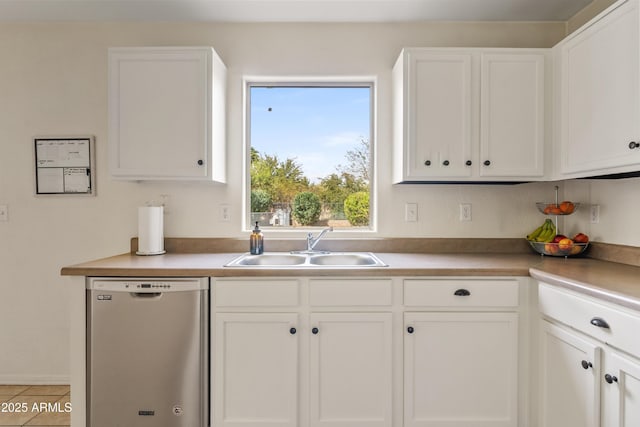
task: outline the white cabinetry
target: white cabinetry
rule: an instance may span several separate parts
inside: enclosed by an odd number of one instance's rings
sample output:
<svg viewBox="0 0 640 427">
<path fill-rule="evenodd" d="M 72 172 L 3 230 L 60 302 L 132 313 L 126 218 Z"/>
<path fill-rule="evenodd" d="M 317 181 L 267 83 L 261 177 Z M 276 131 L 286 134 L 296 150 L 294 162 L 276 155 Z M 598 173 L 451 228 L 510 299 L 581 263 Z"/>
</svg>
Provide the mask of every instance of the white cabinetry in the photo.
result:
<svg viewBox="0 0 640 427">
<path fill-rule="evenodd" d="M 446 49 L 411 48 L 403 50 L 393 70 L 394 104 L 394 182 L 465 181 L 525 181 L 542 179 L 544 175 L 545 115 L 545 64 L 548 51 L 544 49 Z"/>
<path fill-rule="evenodd" d="M 519 288 L 517 280 L 429 280 L 406 279 L 404 283 L 405 306 L 409 306 L 411 311 L 404 314 L 404 371 L 405 427 L 441 427 L 446 426 L 485 427 L 517 427 L 519 422 L 519 333 L 518 322 Z"/>
<path fill-rule="evenodd" d="M 212 424 L 218 427 L 404 427 L 517 427 L 526 425 L 528 372 L 526 350 L 528 322 L 520 320 L 521 278 L 339 278 L 335 277 L 255 278 L 212 278 L 212 343 Z"/>
<path fill-rule="evenodd" d="M 390 427 L 392 411 L 392 320 L 391 313 L 312 313 L 310 319 L 311 330 L 310 355 L 310 425 L 314 427 L 329 426 L 352 427 Z"/>
<path fill-rule="evenodd" d="M 640 327 L 640 314 L 581 295 L 545 284 L 539 284 L 539 300 L 541 313 L 548 320 L 542 320 L 541 337 L 541 383 L 540 394 L 542 427 L 627 427 L 640 425 L 640 344 L 637 339 L 637 332 Z"/>
<path fill-rule="evenodd" d="M 603 410 L 603 427 L 627 427 L 640 426 L 640 360 L 626 356 L 614 351 L 610 351 L 605 354 L 603 374 L 604 382 L 602 386 Z"/>
<path fill-rule="evenodd" d="M 263 426 L 391 427 L 393 396 L 392 369 L 392 279 L 287 279 L 214 279 L 212 285 L 215 329 L 213 416 L 216 426 L 252 427 Z"/>
<path fill-rule="evenodd" d="M 211 180 L 225 183 L 225 111 L 226 67 L 211 47 L 146 47 L 142 48 L 109 48 L 109 148 L 111 176 L 118 179 L 143 180 L 163 179 L 172 180 Z"/>
<path fill-rule="evenodd" d="M 602 175 L 640 170 L 640 13 L 637 0 L 620 0 L 555 47 L 556 55 L 561 59 L 556 63 L 560 68 L 559 140 L 560 144 L 560 178 Z"/>
<path fill-rule="evenodd" d="M 296 331 L 298 323 L 298 314 L 260 313 L 218 313 L 215 319 L 216 330 L 215 349 L 223 349 L 217 353 L 216 370 L 215 395 L 219 397 L 214 413 L 217 425 L 224 426 L 249 427 L 257 425 L 276 425 L 280 427 L 298 427 L 299 341 Z"/>
<path fill-rule="evenodd" d="M 570 426 L 593 427 L 599 426 L 599 405 L 600 347 L 592 341 L 547 322 L 543 321 L 541 332 L 541 367 L 542 371 L 541 382 L 542 409 L 541 418 L 543 427 L 566 427 Z"/>
</svg>

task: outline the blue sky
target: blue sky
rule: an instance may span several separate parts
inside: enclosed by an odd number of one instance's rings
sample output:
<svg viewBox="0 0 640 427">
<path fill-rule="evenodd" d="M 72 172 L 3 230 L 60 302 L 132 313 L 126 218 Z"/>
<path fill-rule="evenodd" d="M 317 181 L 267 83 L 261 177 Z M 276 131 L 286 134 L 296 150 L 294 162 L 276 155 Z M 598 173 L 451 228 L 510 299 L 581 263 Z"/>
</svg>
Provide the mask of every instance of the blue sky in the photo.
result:
<svg viewBox="0 0 640 427">
<path fill-rule="evenodd" d="M 361 138 L 370 139 L 370 87 L 278 87 L 270 88 L 253 86 L 251 90 L 251 145 L 262 154 L 277 155 L 279 159 L 294 158 L 312 182 L 317 182 L 321 178 L 335 172 L 337 164 L 346 164 L 345 153 L 359 144 Z"/>
</svg>

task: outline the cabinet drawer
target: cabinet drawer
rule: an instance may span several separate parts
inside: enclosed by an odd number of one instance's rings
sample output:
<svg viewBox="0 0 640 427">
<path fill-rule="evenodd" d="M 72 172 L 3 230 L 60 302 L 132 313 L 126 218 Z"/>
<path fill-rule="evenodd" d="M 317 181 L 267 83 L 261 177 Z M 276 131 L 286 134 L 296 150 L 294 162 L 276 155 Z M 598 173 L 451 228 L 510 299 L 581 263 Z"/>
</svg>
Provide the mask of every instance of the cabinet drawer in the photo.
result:
<svg viewBox="0 0 640 427">
<path fill-rule="evenodd" d="M 626 311 L 623 307 L 619 307 L 599 301 L 593 298 L 541 283 L 539 289 L 539 305 L 541 313 L 546 316 L 620 349 L 640 357 L 640 343 L 637 332 L 640 328 L 640 313 L 636 314 Z M 609 327 L 600 327 L 593 324 L 598 323 L 598 319 L 605 322 Z"/>
<path fill-rule="evenodd" d="M 299 284 L 298 280 L 223 280 L 214 282 L 213 304 L 217 307 L 292 307 L 299 305 Z"/>
<path fill-rule="evenodd" d="M 309 283 L 309 304 L 312 306 L 390 306 L 392 303 L 392 281 L 388 279 L 311 279 Z"/>
<path fill-rule="evenodd" d="M 514 279 L 471 280 L 463 279 L 440 279 L 436 280 L 426 279 L 409 279 L 404 281 L 404 306 L 454 307 L 517 307 L 519 302 L 519 282 Z"/>
</svg>

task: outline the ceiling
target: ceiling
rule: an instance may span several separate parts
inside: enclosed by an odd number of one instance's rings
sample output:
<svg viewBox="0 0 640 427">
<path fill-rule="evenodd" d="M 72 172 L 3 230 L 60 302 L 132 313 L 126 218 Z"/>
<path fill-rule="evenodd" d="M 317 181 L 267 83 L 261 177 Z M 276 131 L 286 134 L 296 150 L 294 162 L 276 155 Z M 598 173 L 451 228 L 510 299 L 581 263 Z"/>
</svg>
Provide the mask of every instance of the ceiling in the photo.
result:
<svg viewBox="0 0 640 427">
<path fill-rule="evenodd" d="M 0 0 L 0 21 L 204 21 L 227 22 L 399 22 L 422 21 L 566 21 L 593 0 Z"/>
</svg>

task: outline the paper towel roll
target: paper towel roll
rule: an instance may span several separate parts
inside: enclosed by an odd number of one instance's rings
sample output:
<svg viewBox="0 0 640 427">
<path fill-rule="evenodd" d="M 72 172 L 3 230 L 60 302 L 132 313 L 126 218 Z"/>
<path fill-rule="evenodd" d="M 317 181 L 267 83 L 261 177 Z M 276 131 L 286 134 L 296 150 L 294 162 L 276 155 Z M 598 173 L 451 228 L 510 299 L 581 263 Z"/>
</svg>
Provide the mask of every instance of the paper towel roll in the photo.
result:
<svg viewBox="0 0 640 427">
<path fill-rule="evenodd" d="M 138 250 L 135 254 L 142 255 L 156 255 L 165 253 L 164 246 L 163 223 L 163 206 L 158 207 L 138 207 Z"/>
</svg>

